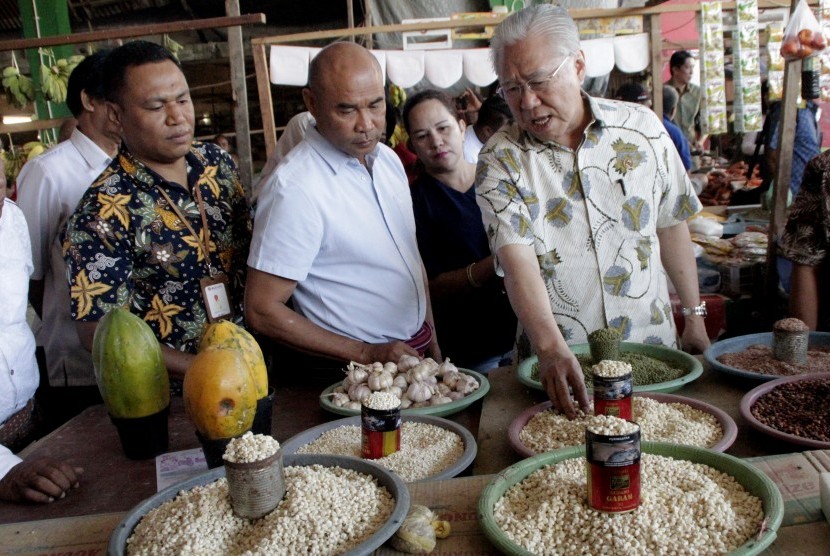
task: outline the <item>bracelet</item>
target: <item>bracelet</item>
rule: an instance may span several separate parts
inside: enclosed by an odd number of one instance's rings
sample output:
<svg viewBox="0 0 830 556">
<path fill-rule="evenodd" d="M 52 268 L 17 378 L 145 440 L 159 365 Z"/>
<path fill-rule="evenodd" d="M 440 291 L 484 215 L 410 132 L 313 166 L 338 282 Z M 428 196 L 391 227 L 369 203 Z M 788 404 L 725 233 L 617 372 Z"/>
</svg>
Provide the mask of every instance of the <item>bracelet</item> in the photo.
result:
<svg viewBox="0 0 830 556">
<path fill-rule="evenodd" d="M 705 317 L 708 315 L 708 311 L 706 307 L 706 303 L 704 300 L 701 304 L 695 307 L 682 307 L 681 312 L 684 316 L 692 316 L 692 315 Z"/>
<path fill-rule="evenodd" d="M 482 285 L 475 281 L 472 274 L 472 270 L 475 262 L 469 264 L 466 269 L 466 274 L 469 284 L 474 288 L 478 288 Z"/>
</svg>

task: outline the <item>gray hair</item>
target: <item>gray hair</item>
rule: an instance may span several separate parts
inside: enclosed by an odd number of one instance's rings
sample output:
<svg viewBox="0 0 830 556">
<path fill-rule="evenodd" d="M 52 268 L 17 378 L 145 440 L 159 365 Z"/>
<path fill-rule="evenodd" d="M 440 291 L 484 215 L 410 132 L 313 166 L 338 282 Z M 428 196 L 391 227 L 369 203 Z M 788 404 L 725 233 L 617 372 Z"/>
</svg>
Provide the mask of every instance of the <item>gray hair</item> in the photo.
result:
<svg viewBox="0 0 830 556">
<path fill-rule="evenodd" d="M 679 96 L 676 90 L 672 86 L 668 85 L 663 85 L 663 115 L 670 115 L 677 105 L 679 100 Z"/>
<path fill-rule="evenodd" d="M 565 8 L 548 4 L 535 4 L 512 14 L 498 25 L 490 42 L 491 56 L 495 71 L 498 75 L 502 66 L 505 48 L 532 36 L 548 38 L 551 46 L 551 56 L 564 56 L 576 54 L 580 49 L 579 32 L 577 26 Z"/>
</svg>

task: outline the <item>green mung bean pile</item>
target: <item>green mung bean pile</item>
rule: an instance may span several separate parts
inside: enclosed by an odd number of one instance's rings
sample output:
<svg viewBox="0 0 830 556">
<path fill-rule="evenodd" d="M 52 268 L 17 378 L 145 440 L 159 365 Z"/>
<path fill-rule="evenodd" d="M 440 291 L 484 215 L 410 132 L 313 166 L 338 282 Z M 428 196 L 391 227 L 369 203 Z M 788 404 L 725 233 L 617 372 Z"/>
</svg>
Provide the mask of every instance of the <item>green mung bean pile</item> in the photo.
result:
<svg viewBox="0 0 830 556">
<path fill-rule="evenodd" d="M 630 352 L 620 352 L 618 360 L 628 363 L 632 366 L 632 379 L 634 386 L 660 383 L 677 379 L 688 373 L 685 369 L 673 367 L 667 363 L 642 354 Z M 575 355 L 582 368 L 586 387 L 592 387 L 592 379 L 591 366 L 595 363 L 589 354 L 580 354 Z M 531 376 L 533 380 L 539 381 L 538 361 L 532 367 Z"/>
</svg>

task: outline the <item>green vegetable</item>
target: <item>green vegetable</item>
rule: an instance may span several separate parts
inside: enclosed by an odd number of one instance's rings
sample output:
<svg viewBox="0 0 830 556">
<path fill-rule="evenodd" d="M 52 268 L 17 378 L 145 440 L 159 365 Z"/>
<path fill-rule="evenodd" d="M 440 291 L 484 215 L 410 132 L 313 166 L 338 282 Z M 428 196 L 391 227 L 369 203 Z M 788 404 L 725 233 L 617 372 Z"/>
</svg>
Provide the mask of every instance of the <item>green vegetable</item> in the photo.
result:
<svg viewBox="0 0 830 556">
<path fill-rule="evenodd" d="M 672 367 L 667 363 L 641 354 L 629 352 L 621 352 L 616 360 L 628 363 L 632 366 L 632 381 L 635 386 L 653 384 L 675 380 L 687 374 L 684 369 Z M 586 387 L 592 387 L 592 376 L 591 367 L 595 362 L 589 354 L 579 354 L 575 355 L 582 368 Z M 531 375 L 532 380 L 539 381 L 538 361 L 532 366 Z"/>
</svg>

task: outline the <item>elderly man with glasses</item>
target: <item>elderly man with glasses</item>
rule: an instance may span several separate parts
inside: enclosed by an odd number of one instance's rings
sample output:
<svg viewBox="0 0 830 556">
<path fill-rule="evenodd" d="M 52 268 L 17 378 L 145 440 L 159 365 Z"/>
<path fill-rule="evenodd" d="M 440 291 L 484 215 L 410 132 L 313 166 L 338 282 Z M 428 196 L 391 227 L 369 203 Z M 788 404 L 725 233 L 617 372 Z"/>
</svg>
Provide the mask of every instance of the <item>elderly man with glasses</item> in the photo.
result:
<svg viewBox="0 0 830 556">
<path fill-rule="evenodd" d="M 518 345 L 520 358 L 534 351 L 539 357 L 540 378 L 555 407 L 572 418 L 576 413 L 574 401 L 587 410 L 588 401 L 580 366 L 567 344 L 584 343 L 589 333 L 607 327 L 618 329 L 625 341 L 678 346 L 669 297 L 667 274 L 679 294 L 686 320 L 682 340 L 683 349 L 700 352 L 709 344 L 704 325 L 705 306 L 700 303 L 695 260 L 685 220 L 701 209 L 676 150 L 659 119 L 647 107 L 590 97 L 580 90 L 586 67 L 576 26 L 565 9 L 546 4 L 529 7 L 511 15 L 499 25 L 491 42 L 493 62 L 504 95 L 516 122 L 501 129 L 481 151 L 476 180 L 477 197 L 499 273 L 503 273 L 509 297 L 523 329 Z"/>
</svg>

